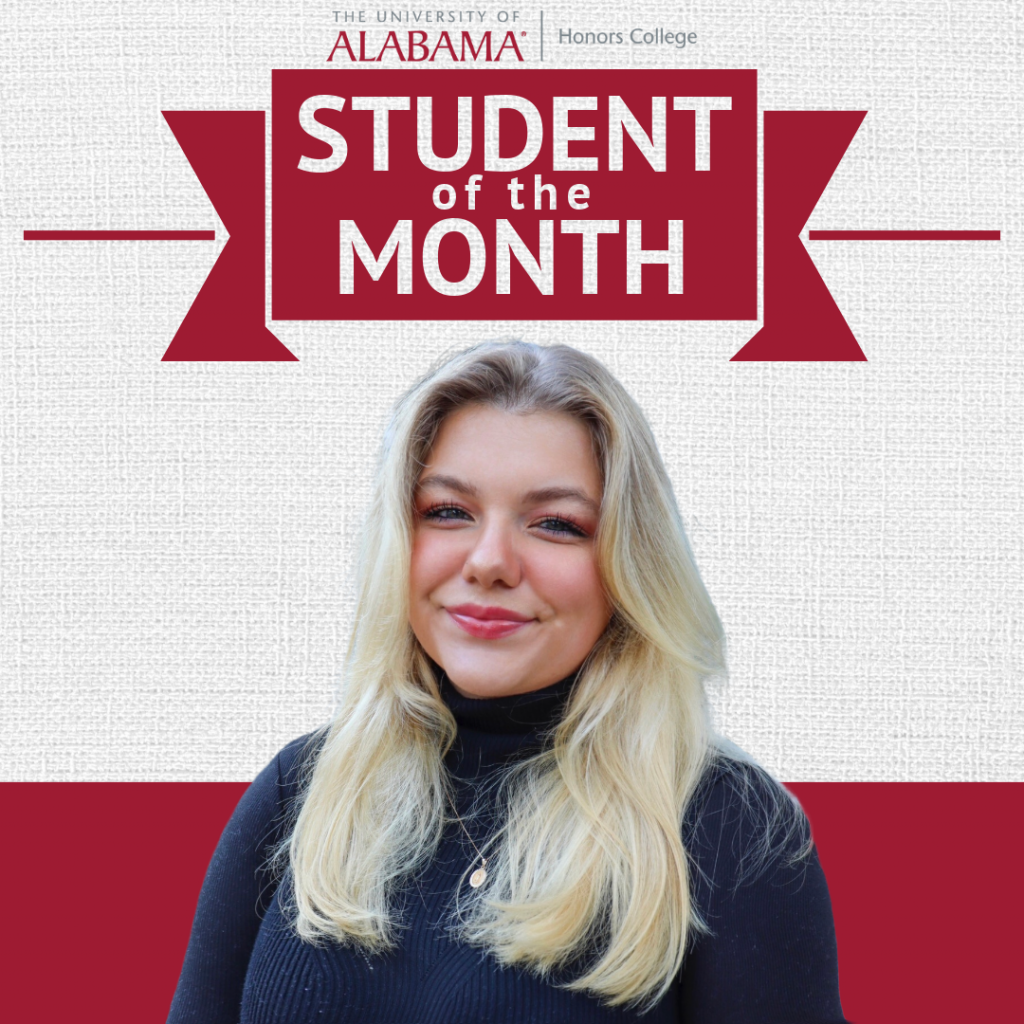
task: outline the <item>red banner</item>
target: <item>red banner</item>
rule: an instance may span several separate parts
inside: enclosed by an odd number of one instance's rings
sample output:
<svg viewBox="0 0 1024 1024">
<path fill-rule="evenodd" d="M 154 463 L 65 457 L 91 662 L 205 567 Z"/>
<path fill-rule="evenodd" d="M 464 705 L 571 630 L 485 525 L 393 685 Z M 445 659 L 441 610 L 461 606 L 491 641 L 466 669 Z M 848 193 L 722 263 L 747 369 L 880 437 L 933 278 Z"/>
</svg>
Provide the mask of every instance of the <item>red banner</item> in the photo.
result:
<svg viewBox="0 0 1024 1024">
<path fill-rule="evenodd" d="M 471 77 L 452 69 L 413 75 L 398 69 L 345 77 L 334 71 L 275 71 L 273 75 L 273 314 L 275 319 L 757 319 L 757 111 L 755 71 L 494 71 Z"/>
<path fill-rule="evenodd" d="M 807 812 L 831 893 L 839 951 L 841 996 L 846 1017 L 857 1024 L 905 1024 L 909 1022 L 1011 1021 L 1019 1016 L 1019 987 L 1013 981 L 1019 946 L 1016 926 L 1024 907 L 1018 852 L 1024 839 L 1024 783 L 831 783 L 792 784 Z M 11 840 L 0 851 L 0 861 L 13 884 L 7 910 L 19 928 L 8 952 L 4 1007 L 10 1020 L 52 1024 L 74 1021 L 132 1024 L 165 1020 L 180 970 L 201 882 L 220 831 L 245 787 L 245 783 L 5 783 L 0 789 L 6 809 L 31 844 Z M 977 897 L 949 898 L 949 886 L 982 873 L 994 882 Z M 70 953 L 60 961 L 61 985 L 54 985 L 54 931 L 72 933 Z M 148 916 L 143 939 L 132 925 L 143 902 Z"/>
<path fill-rule="evenodd" d="M 456 70 L 339 75 L 336 70 L 274 70 L 273 74 L 272 193 L 272 313 L 275 320 L 539 319 L 560 320 L 757 320 L 757 72 L 752 70 L 568 71 L 516 69 L 469 76 Z M 765 326 L 735 359 L 863 360 L 863 354 L 802 244 L 800 233 L 862 120 L 865 112 L 766 112 L 765 117 Z M 164 112 L 231 236 L 164 358 L 176 360 L 294 360 L 264 324 L 264 114 L 243 112 Z"/>
</svg>

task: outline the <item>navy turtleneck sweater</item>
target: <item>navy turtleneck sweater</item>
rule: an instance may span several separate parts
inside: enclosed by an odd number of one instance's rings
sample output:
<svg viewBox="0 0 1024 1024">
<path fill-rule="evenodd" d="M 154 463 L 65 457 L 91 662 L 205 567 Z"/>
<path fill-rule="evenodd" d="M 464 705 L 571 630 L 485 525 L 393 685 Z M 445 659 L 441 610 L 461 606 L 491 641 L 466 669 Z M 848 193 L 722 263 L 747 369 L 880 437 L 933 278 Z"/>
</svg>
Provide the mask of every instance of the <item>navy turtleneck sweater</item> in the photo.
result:
<svg viewBox="0 0 1024 1024">
<path fill-rule="evenodd" d="M 432 865 L 406 885 L 398 902 L 404 927 L 397 951 L 374 957 L 329 941 L 316 946 L 300 940 L 289 927 L 282 905 L 282 888 L 266 871 L 267 852 L 287 834 L 302 761 L 312 755 L 308 736 L 286 746 L 249 787 L 221 836 L 203 886 L 168 1024 L 464 1024 L 571 1024 L 637 1020 L 652 1024 L 841 1024 L 836 947 L 828 890 L 816 853 L 793 865 L 787 856 L 800 844 L 797 836 L 781 845 L 754 871 L 750 865 L 770 781 L 761 772 L 723 760 L 708 771 L 684 821 L 684 839 L 691 857 L 694 898 L 712 932 L 696 939 L 671 990 L 648 1014 L 606 1006 L 593 997 L 568 992 L 526 971 L 501 966 L 483 951 L 454 942 L 444 927 L 456 888 L 478 856 L 461 826 L 450 824 Z M 441 694 L 457 719 L 458 737 L 445 762 L 456 783 L 458 812 L 479 848 L 493 829 L 491 786 L 502 764 L 536 750 L 562 713 L 574 679 L 570 678 L 533 693 L 485 700 L 463 697 L 441 676 Z"/>
</svg>

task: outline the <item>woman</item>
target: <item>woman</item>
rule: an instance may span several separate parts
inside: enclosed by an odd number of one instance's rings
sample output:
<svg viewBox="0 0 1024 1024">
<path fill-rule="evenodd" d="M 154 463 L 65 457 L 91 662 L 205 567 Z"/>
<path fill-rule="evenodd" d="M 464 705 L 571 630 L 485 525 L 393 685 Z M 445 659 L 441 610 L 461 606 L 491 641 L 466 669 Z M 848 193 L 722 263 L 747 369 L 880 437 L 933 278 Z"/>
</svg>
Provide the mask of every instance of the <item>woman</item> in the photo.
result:
<svg viewBox="0 0 1024 1024">
<path fill-rule="evenodd" d="M 579 1022 L 618 1021 L 841 1022 L 835 940 L 828 891 L 802 815 L 780 786 L 753 765 L 728 756 L 709 728 L 702 681 L 724 669 L 722 628 L 692 559 L 666 473 L 644 415 L 599 362 L 564 345 L 545 348 L 519 342 L 481 345 L 451 359 L 413 388 L 398 405 L 384 441 L 380 472 L 365 531 L 356 616 L 338 713 L 332 725 L 287 746 L 250 786 L 226 828 L 204 884 L 170 1022 Z"/>
</svg>

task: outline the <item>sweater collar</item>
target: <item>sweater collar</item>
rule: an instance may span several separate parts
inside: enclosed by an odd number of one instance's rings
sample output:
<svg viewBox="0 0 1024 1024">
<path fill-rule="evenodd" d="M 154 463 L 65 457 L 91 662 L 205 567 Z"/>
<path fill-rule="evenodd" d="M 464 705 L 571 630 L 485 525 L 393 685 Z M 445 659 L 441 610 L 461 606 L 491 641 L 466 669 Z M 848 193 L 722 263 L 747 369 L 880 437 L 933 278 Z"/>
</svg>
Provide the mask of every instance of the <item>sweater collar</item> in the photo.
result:
<svg viewBox="0 0 1024 1024">
<path fill-rule="evenodd" d="M 460 732 L 467 731 L 525 737 L 546 731 L 556 726 L 562 715 L 578 673 L 574 673 L 546 687 L 526 693 L 488 698 L 467 697 L 458 692 L 443 670 L 437 667 L 440 694 L 454 716 Z"/>
</svg>

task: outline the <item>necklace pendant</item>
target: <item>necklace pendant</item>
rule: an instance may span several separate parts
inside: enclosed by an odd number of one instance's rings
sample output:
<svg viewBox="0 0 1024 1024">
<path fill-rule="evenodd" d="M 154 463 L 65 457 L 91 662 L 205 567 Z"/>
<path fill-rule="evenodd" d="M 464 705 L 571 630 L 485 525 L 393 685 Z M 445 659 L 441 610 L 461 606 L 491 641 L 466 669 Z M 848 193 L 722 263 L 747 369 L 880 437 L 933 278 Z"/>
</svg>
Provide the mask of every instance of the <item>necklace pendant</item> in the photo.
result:
<svg viewBox="0 0 1024 1024">
<path fill-rule="evenodd" d="M 480 887 L 486 879 L 487 875 L 486 869 L 484 867 L 480 867 L 471 874 L 469 881 L 470 886 L 475 889 Z"/>
</svg>

